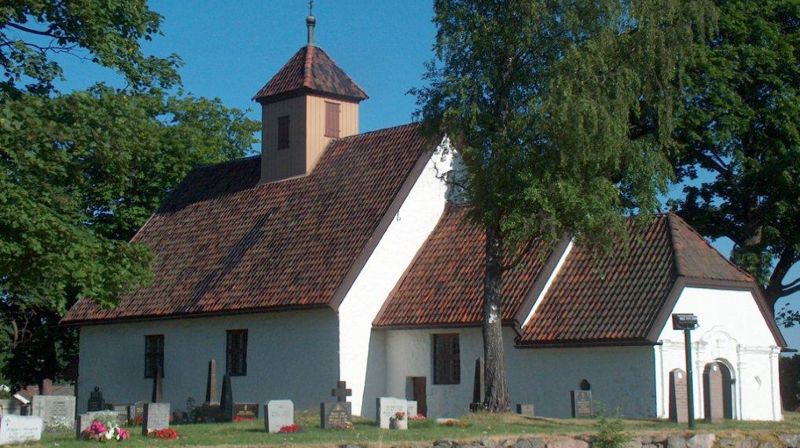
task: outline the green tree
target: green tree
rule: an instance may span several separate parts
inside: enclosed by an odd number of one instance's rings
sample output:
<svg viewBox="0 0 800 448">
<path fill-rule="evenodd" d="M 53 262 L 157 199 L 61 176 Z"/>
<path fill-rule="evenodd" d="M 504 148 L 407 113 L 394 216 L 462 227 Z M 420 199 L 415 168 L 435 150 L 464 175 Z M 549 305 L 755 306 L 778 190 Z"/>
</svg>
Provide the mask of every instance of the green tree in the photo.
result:
<svg viewBox="0 0 800 448">
<path fill-rule="evenodd" d="M 790 269 L 800 261 L 800 115 L 800 3 L 796 0 L 767 0 L 755 2 L 745 0 L 717 1 L 719 12 L 719 34 L 698 50 L 686 75 L 686 114 L 681 122 L 678 134 L 684 149 L 676 160 L 679 178 L 687 182 L 685 198 L 677 201 L 678 212 L 704 235 L 713 238 L 728 237 L 735 243 L 731 260 L 758 278 L 773 308 L 779 299 L 800 291 L 800 278 L 787 279 Z M 784 321 L 790 324 L 800 319 L 797 312 L 785 310 Z"/>
<path fill-rule="evenodd" d="M 549 0 L 439 0 L 435 2 L 436 56 L 427 73 L 428 87 L 417 90 L 421 118 L 434 130 L 447 132 L 464 161 L 466 179 L 454 181 L 464 187 L 474 210 L 474 219 L 486 229 L 483 331 L 485 366 L 485 409 L 492 411 L 507 411 L 509 406 L 502 338 L 502 300 L 500 293 L 504 271 L 516 261 L 514 255 L 536 239 L 556 240 L 566 233 L 601 245 L 624 233 L 624 216 L 635 211 L 644 217 L 658 209 L 658 193 L 664 190 L 672 174 L 667 154 L 672 147 L 673 116 L 678 105 L 682 64 L 694 41 L 706 35 L 714 19 L 714 8 L 705 1 L 667 0 L 568 2 Z"/>
<path fill-rule="evenodd" d="M 58 326 L 59 319 L 79 297 L 90 297 L 106 308 L 115 306 L 122 294 L 149 280 L 151 254 L 146 246 L 127 242 L 192 166 L 240 157 L 250 150 L 259 126 L 240 111 L 224 107 L 219 100 L 167 95 L 163 89 L 179 86 L 176 57 L 161 59 L 143 55 L 138 42 L 157 33 L 162 17 L 148 9 L 144 1 L 111 2 L 96 0 L 77 2 L 29 0 L 0 6 L 0 61 L 6 77 L 0 80 L 0 311 L 0 373 L 14 384 L 59 377 L 77 349 L 75 330 Z M 119 91 L 100 84 L 84 92 L 61 94 L 53 89 L 53 81 L 64 75 L 52 55 L 69 51 L 117 71 L 128 84 Z"/>
</svg>

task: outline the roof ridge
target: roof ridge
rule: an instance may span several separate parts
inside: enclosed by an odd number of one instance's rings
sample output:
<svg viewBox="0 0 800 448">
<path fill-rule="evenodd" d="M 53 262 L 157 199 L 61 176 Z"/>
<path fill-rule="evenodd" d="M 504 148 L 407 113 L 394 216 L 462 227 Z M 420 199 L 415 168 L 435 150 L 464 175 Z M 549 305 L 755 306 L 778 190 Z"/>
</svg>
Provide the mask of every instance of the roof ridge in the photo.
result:
<svg viewBox="0 0 800 448">
<path fill-rule="evenodd" d="M 405 124 L 390 126 L 385 128 L 377 129 L 356 134 L 336 139 L 336 141 L 345 141 L 355 139 L 360 137 L 378 133 L 391 131 L 406 127 L 413 127 L 422 125 L 418 122 L 410 122 Z"/>
<path fill-rule="evenodd" d="M 304 47 L 305 49 L 304 73 L 303 86 L 310 89 L 313 88 L 313 76 L 312 72 L 313 68 L 313 62 L 315 54 L 315 46 L 309 44 Z"/>
<path fill-rule="evenodd" d="M 239 163 L 261 158 L 261 154 L 255 154 L 257 155 L 248 156 L 214 163 L 200 164 L 192 168 L 192 170 L 202 169 L 221 166 L 230 164 Z"/>
<path fill-rule="evenodd" d="M 755 278 L 749 273 L 731 261 L 705 239 L 702 234 L 701 234 L 676 213 L 672 211 L 666 213 L 670 232 L 670 236 L 672 243 L 674 253 L 675 251 L 676 268 L 679 259 L 677 246 L 676 248 L 673 232 L 678 232 L 677 226 L 681 224 L 683 228 L 688 230 L 692 235 L 702 241 L 705 246 L 711 250 L 726 263 L 747 277 L 751 281 L 756 282 Z M 682 276 L 692 278 L 693 276 L 678 269 L 677 273 Z"/>
</svg>

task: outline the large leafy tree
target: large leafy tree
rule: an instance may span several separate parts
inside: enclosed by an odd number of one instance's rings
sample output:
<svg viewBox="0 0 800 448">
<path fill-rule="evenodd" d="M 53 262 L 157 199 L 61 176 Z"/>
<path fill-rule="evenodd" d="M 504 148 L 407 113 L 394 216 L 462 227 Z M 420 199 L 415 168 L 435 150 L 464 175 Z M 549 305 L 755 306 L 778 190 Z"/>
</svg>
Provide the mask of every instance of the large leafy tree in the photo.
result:
<svg viewBox="0 0 800 448">
<path fill-rule="evenodd" d="M 625 215 L 634 212 L 645 216 L 657 210 L 659 194 L 672 176 L 667 154 L 673 144 L 671 137 L 683 62 L 693 44 L 714 21 L 714 8 L 703 0 L 617 0 L 582 2 L 550 0 L 439 0 L 435 2 L 436 56 L 428 71 L 429 86 L 417 91 L 422 117 L 433 129 L 446 131 L 463 158 L 466 176 L 460 183 L 474 209 L 474 218 L 486 231 L 483 333 L 485 364 L 485 409 L 504 412 L 509 406 L 502 338 L 502 285 L 504 271 L 515 262 L 515 254 L 536 238 L 554 240 L 567 233 L 598 244 L 623 234 Z"/>
<path fill-rule="evenodd" d="M 679 135 L 685 149 L 677 160 L 679 178 L 687 182 L 685 198 L 676 202 L 681 214 L 702 233 L 710 238 L 729 237 L 734 243 L 732 260 L 755 276 L 761 283 L 773 308 L 779 299 L 800 291 L 800 278 L 790 278 L 789 271 L 800 259 L 800 2 L 794 0 L 725 0 L 717 2 L 719 10 L 719 34 L 699 49 L 686 76 L 686 113 L 681 123 Z M 785 310 L 785 322 L 790 324 L 800 320 L 797 312 Z"/>
<path fill-rule="evenodd" d="M 242 156 L 250 149 L 259 126 L 237 110 L 227 108 L 217 100 L 168 95 L 164 89 L 179 86 L 175 58 L 161 59 L 143 55 L 138 42 L 157 32 L 161 18 L 141 1 L 110 2 L 104 1 L 65 2 L 32 0 L 0 6 L 0 61 L 5 77 L 0 80 L 0 311 L 0 374 L 15 384 L 62 376 L 70 359 L 76 354 L 76 335 L 73 329 L 58 327 L 59 318 L 79 297 L 90 297 L 103 306 L 115 306 L 121 294 L 149 280 L 151 254 L 146 246 L 127 242 L 162 200 L 193 166 Z M 128 84 L 121 90 L 99 84 L 87 91 L 64 94 L 55 91 L 52 82 L 63 75 L 54 54 L 69 51 L 117 71 Z"/>
</svg>

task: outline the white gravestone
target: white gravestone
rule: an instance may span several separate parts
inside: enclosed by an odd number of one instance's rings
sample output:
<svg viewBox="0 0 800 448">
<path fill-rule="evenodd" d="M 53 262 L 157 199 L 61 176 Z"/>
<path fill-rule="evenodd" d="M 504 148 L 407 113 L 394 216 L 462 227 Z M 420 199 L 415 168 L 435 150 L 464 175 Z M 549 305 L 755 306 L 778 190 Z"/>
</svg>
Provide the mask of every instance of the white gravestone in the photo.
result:
<svg viewBox="0 0 800 448">
<path fill-rule="evenodd" d="M 264 405 L 265 429 L 270 433 L 278 433 L 282 427 L 294 424 L 294 406 L 292 400 L 270 400 Z"/>
<path fill-rule="evenodd" d="M 142 430 L 144 435 L 146 435 L 151 431 L 161 430 L 169 427 L 170 407 L 170 403 L 146 403 L 144 406 L 144 412 Z"/>
<path fill-rule="evenodd" d="M 396 417 L 399 412 L 405 414 L 403 418 L 404 420 L 408 418 L 408 406 L 406 400 L 392 397 L 379 397 L 377 400 L 377 415 L 376 419 L 379 423 L 379 427 L 383 429 L 390 429 L 390 420 Z"/>
<path fill-rule="evenodd" d="M 71 428 L 75 421 L 75 396 L 34 395 L 32 402 L 32 414 L 42 418 L 45 428 Z"/>
<path fill-rule="evenodd" d="M 408 400 L 407 403 L 407 416 L 410 417 L 416 417 L 418 414 L 418 406 L 417 401 L 413 400 Z"/>
<path fill-rule="evenodd" d="M 8 415 L 0 418 L 0 445 L 5 445 L 40 440 L 44 426 L 42 418 L 37 416 L 24 416 Z"/>
<path fill-rule="evenodd" d="M 94 411 L 81 414 L 77 417 L 76 422 L 76 434 L 79 439 L 82 432 L 88 429 L 93 421 L 96 419 L 106 420 L 111 419 L 117 419 L 118 417 L 116 413 L 107 409 L 106 411 Z"/>
</svg>

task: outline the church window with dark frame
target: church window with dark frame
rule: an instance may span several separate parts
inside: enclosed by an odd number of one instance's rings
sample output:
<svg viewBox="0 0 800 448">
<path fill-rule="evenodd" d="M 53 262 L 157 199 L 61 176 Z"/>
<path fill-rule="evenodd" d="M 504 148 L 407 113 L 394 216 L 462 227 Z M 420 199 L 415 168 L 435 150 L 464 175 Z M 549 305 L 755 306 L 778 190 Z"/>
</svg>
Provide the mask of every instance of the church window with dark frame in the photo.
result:
<svg viewBox="0 0 800 448">
<path fill-rule="evenodd" d="M 247 348 L 248 330 L 243 329 L 237 330 L 227 330 L 226 347 L 226 371 L 232 376 L 245 376 L 247 373 Z"/>
<path fill-rule="evenodd" d="M 325 103 L 325 137 L 338 138 L 340 135 L 340 105 L 341 104 L 327 101 Z"/>
<path fill-rule="evenodd" d="M 277 122 L 278 127 L 277 131 L 277 149 L 286 149 L 290 147 L 290 118 L 287 114 L 287 116 L 278 117 Z"/>
<path fill-rule="evenodd" d="M 459 334 L 433 334 L 433 384 L 437 385 L 460 384 L 460 376 L 461 372 L 460 359 L 460 347 Z"/>
<path fill-rule="evenodd" d="M 145 367 L 144 378 L 155 378 L 157 369 L 160 368 L 161 376 L 163 379 L 164 375 L 164 335 L 145 335 L 145 354 L 144 363 Z"/>
</svg>

